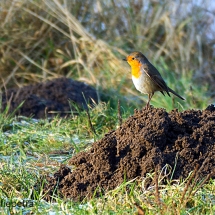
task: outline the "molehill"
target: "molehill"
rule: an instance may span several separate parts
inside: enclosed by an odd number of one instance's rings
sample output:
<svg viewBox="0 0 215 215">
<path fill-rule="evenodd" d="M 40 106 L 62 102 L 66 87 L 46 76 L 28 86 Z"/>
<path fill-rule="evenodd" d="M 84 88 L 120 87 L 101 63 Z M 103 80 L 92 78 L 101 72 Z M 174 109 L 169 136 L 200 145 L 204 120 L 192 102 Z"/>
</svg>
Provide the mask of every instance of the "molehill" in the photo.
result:
<svg viewBox="0 0 215 215">
<path fill-rule="evenodd" d="M 44 193 L 46 193 L 46 199 L 50 199 L 55 191 L 63 197 L 79 201 L 86 197 L 91 197 L 95 191 L 104 192 L 115 188 L 123 182 L 125 178 L 129 180 L 139 177 L 144 177 L 147 173 L 152 172 L 163 167 L 167 164 L 175 168 L 173 175 L 173 179 L 185 179 L 191 171 L 194 170 L 197 164 L 202 165 L 199 177 L 204 177 L 210 173 L 213 179 L 215 175 L 214 169 L 215 165 L 215 107 L 211 105 L 204 110 L 188 110 L 181 112 L 174 110 L 168 113 L 163 109 L 159 109 L 150 107 L 150 109 L 135 110 L 134 115 L 130 117 L 117 129 L 108 133 L 100 140 L 94 143 L 89 151 L 79 153 L 70 159 L 68 164 L 73 166 L 72 170 L 67 166 L 62 166 L 52 177 L 48 176 L 46 178 L 47 182 L 44 187 Z"/>
</svg>

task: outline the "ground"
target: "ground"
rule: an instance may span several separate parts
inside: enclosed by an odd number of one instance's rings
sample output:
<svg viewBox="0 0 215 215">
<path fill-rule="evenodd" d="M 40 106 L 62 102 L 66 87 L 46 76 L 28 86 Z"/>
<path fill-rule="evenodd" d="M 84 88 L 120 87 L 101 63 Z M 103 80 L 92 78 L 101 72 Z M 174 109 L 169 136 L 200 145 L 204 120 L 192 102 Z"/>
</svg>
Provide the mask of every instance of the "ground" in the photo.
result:
<svg viewBox="0 0 215 215">
<path fill-rule="evenodd" d="M 71 109 L 76 110 L 73 105 L 77 106 L 80 108 L 87 108 L 86 102 L 92 104 L 93 102 L 97 103 L 98 101 L 96 90 L 92 87 L 84 83 L 76 81 L 71 79 L 65 78 L 59 78 L 46 82 L 33 85 L 29 85 L 21 88 L 17 88 L 9 89 L 2 94 L 2 109 L 5 110 L 6 106 L 9 105 L 9 113 L 14 112 L 21 103 L 25 101 L 21 107 L 14 113 L 17 115 L 22 115 L 22 116 L 38 118 L 52 117 L 56 115 L 65 116 L 71 113 Z"/>
<path fill-rule="evenodd" d="M 46 177 L 47 182 L 44 187 L 45 198 L 49 200 L 55 190 L 60 196 L 78 201 L 86 197 L 91 197 L 96 190 L 98 194 L 115 188 L 125 180 L 129 180 L 146 176 L 146 174 L 155 171 L 160 171 L 163 167 L 168 165 L 172 170 L 172 179 L 185 179 L 196 166 L 199 165 L 199 176 L 204 177 L 210 174 L 213 179 L 215 175 L 214 169 L 215 165 L 215 107 L 211 105 L 204 110 L 188 110 L 181 112 L 174 110 L 168 113 L 163 109 L 150 107 L 150 109 L 135 110 L 134 115 L 130 117 L 117 129 L 109 132 L 100 140 L 94 143 L 88 151 L 79 153 L 70 159 L 67 166 L 61 166 L 59 170 L 51 176 Z M 3 94 L 3 102 L 4 108 L 9 103 L 11 104 L 10 111 L 13 111 L 24 98 L 25 102 L 17 113 L 26 116 L 33 116 L 37 118 L 45 118 L 50 110 L 60 111 L 62 116 L 64 111 L 70 111 L 69 99 L 81 106 L 86 107 L 85 101 L 92 101 L 91 98 L 97 102 L 96 91 L 91 87 L 85 84 L 65 78 L 62 78 L 44 83 L 25 87 L 18 90 L 12 89 Z"/>
<path fill-rule="evenodd" d="M 168 164 L 172 171 L 172 179 L 184 179 L 199 165 L 199 180 L 211 173 L 211 178 L 215 178 L 215 174 L 214 168 L 215 164 L 215 106 L 210 106 L 205 110 L 189 110 L 182 112 L 175 110 L 169 113 L 162 109 L 152 108 L 148 110 L 146 109 L 135 111 L 134 115 L 127 119 L 120 128 L 107 134 L 100 140 L 94 143 L 89 151 L 79 153 L 70 160 L 68 164 L 73 166 L 73 171 L 67 166 L 63 166 L 51 177 L 47 176 L 47 183 L 44 188 L 44 193 L 47 193 L 46 197 L 47 201 L 53 194 L 54 190 L 60 195 L 65 198 L 70 198 L 77 201 L 92 197 L 96 191 L 98 195 L 107 191 L 115 188 L 125 180 L 129 180 L 146 176 L 147 173 L 159 171 Z"/>
</svg>

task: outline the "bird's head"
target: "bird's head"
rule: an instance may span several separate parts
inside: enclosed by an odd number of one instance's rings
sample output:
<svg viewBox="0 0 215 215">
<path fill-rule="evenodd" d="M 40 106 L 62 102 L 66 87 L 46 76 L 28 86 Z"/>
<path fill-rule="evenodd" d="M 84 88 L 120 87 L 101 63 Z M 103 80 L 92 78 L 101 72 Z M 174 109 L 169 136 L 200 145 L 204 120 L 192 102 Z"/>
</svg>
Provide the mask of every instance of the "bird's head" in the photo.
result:
<svg viewBox="0 0 215 215">
<path fill-rule="evenodd" d="M 123 60 L 127 61 L 130 66 L 132 67 L 136 67 L 141 65 L 141 63 L 143 64 L 147 61 L 148 61 L 146 57 L 140 52 L 136 51 L 137 52 L 133 52 L 130 54 L 124 59 Z"/>
</svg>

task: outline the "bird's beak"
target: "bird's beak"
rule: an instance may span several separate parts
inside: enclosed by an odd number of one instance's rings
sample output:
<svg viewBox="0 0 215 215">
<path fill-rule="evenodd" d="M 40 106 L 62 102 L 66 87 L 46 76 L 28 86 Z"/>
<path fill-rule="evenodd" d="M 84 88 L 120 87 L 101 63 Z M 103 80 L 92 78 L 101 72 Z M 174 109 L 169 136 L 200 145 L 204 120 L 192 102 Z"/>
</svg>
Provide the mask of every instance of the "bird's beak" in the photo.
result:
<svg viewBox="0 0 215 215">
<path fill-rule="evenodd" d="M 121 60 L 126 61 L 128 60 L 125 58 Z"/>
</svg>

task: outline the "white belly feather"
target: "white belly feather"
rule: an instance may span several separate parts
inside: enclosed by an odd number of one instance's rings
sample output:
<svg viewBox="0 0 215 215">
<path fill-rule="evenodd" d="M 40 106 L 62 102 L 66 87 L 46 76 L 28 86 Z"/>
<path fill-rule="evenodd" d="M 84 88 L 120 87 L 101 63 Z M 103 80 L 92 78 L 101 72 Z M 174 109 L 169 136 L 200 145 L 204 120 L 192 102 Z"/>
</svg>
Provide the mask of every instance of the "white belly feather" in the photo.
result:
<svg viewBox="0 0 215 215">
<path fill-rule="evenodd" d="M 132 80 L 137 90 L 144 94 L 150 94 L 156 92 L 154 91 L 158 91 L 158 87 L 146 74 L 142 74 L 139 78 L 137 78 L 133 76 L 132 75 Z"/>
</svg>

